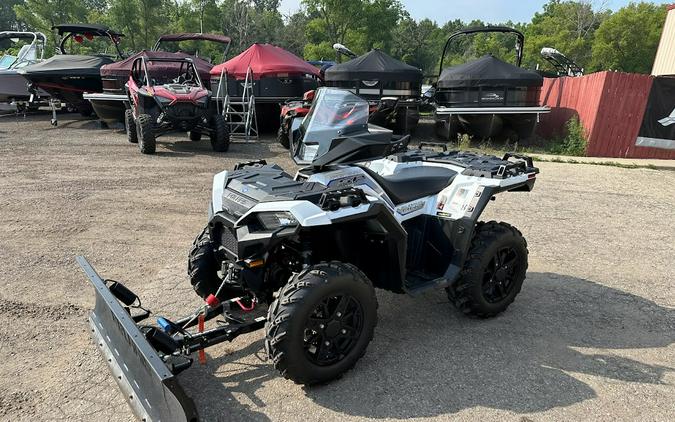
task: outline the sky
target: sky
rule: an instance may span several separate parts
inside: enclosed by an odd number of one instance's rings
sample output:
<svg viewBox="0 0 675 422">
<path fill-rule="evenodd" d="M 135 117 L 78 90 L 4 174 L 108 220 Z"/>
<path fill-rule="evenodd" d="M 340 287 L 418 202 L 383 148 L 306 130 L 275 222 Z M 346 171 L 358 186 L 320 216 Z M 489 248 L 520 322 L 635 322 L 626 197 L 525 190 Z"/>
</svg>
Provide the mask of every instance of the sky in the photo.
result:
<svg viewBox="0 0 675 422">
<path fill-rule="evenodd" d="M 400 0 L 414 19 L 418 20 L 428 18 L 442 24 L 449 20 L 460 19 L 467 21 L 478 19 L 491 23 L 498 23 L 510 20 L 514 22 L 529 22 L 536 11 L 542 11 L 542 7 L 547 1 L 545 0 Z M 283 15 L 292 13 L 300 8 L 301 0 L 282 0 L 280 9 Z M 605 3 L 609 9 L 616 10 L 628 4 L 631 0 L 593 0 L 596 4 Z M 655 3 L 675 3 L 675 0 L 661 1 L 651 1 Z"/>
</svg>

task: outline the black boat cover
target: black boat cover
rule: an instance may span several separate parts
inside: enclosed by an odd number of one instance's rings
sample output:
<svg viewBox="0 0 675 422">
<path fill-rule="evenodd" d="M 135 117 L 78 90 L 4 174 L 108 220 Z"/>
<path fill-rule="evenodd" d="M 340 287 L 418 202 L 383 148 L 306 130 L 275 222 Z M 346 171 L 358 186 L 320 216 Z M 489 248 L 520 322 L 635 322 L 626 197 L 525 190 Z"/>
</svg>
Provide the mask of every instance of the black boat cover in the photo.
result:
<svg viewBox="0 0 675 422">
<path fill-rule="evenodd" d="M 48 73 L 55 76 L 67 75 L 78 76 L 94 75 L 99 77 L 99 71 L 100 67 L 106 64 L 113 63 L 114 60 L 108 57 L 100 56 L 78 55 L 56 55 L 42 62 L 22 68 L 19 73 L 27 75 L 36 74 L 44 74 Z"/>
<path fill-rule="evenodd" d="M 409 81 L 419 83 L 423 80 L 423 74 L 421 70 L 393 58 L 378 49 L 375 49 L 363 55 L 344 63 L 335 65 L 329 68 L 325 72 L 325 81 L 379 80 L 380 81 Z"/>
<path fill-rule="evenodd" d="M 491 86 L 516 87 L 539 87 L 543 85 L 543 77 L 536 72 L 521 68 L 503 61 L 493 56 L 488 54 L 474 61 L 444 69 L 439 78 L 438 83 L 438 88 L 465 88 Z"/>
</svg>

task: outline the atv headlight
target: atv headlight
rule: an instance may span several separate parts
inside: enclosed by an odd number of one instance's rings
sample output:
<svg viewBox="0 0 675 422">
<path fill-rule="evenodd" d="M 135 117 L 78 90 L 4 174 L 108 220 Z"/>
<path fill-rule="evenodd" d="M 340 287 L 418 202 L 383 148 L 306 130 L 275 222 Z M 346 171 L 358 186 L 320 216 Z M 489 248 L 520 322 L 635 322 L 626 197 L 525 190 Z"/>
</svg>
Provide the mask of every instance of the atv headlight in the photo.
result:
<svg viewBox="0 0 675 422">
<path fill-rule="evenodd" d="M 170 98 L 158 96 L 155 96 L 156 99 L 162 104 L 170 104 L 173 100 Z"/>
<path fill-rule="evenodd" d="M 298 221 L 290 212 L 282 211 L 278 211 L 276 212 L 262 212 L 257 214 L 258 220 L 262 226 L 266 230 L 274 230 L 285 227 L 294 226 L 298 225 Z"/>
</svg>

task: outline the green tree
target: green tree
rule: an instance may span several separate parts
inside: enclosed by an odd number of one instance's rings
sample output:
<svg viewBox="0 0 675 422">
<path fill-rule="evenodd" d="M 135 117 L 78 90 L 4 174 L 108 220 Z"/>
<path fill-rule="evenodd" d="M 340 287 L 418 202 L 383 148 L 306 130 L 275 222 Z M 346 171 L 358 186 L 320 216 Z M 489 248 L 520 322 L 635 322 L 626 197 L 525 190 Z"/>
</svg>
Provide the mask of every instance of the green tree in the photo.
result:
<svg viewBox="0 0 675 422">
<path fill-rule="evenodd" d="M 666 6 L 642 2 L 640 3 L 631 3 L 604 20 L 596 32 L 592 49 L 593 57 L 592 67 L 597 70 L 609 69 L 640 73 L 650 73 L 651 71 L 666 15 Z"/>
<path fill-rule="evenodd" d="M 305 29 L 309 19 L 307 15 L 303 12 L 297 12 L 289 16 L 285 16 L 284 28 L 280 31 L 279 40 L 279 46 L 288 50 L 301 57 L 303 56 L 303 50 L 307 42 L 307 38 Z"/>
<path fill-rule="evenodd" d="M 394 45 L 393 34 L 402 16 L 403 8 L 399 0 L 303 0 L 302 4 L 306 7 L 307 14 L 310 19 L 306 26 L 306 31 L 308 43 L 305 48 L 305 57 L 309 59 L 327 58 L 333 56 L 339 61 L 343 58 L 333 50 L 331 54 L 328 50 L 333 43 L 345 44 L 357 54 L 364 53 L 373 48 L 379 48 L 388 53 Z"/>
<path fill-rule="evenodd" d="M 305 58 L 312 59 L 328 58 L 323 55 L 328 53 L 326 46 L 335 43 L 345 43 L 349 31 L 361 26 L 364 7 L 364 0 L 303 0 L 302 4 L 306 7 L 310 20 L 307 25 L 307 35 L 309 43 L 305 48 Z M 332 55 L 338 61 L 342 60 L 340 55 L 333 51 Z"/>
<path fill-rule="evenodd" d="M 23 2 L 14 6 L 13 9 L 18 19 L 25 23 L 28 29 L 45 33 L 48 37 L 51 48 L 47 48 L 46 55 L 55 50 L 58 44 L 57 37 L 51 29 L 54 25 L 65 23 L 70 23 L 85 22 L 88 11 L 87 3 L 77 0 L 24 0 Z"/>
<path fill-rule="evenodd" d="M 166 32 L 165 18 L 167 9 L 165 0 L 138 0 L 138 21 L 139 25 L 137 30 L 138 32 L 138 40 L 139 48 L 150 49 L 156 40 L 161 34 Z"/>
<path fill-rule="evenodd" d="M 404 16 L 394 30 L 392 36 L 393 43 L 391 51 L 393 56 L 409 64 L 422 69 L 425 75 L 436 75 L 438 62 L 445 40 L 445 32 L 434 22 L 428 19 L 424 19 L 418 22 L 409 17 L 405 11 Z"/>
<path fill-rule="evenodd" d="M 123 49 L 134 51 L 138 50 L 137 39 L 137 29 L 140 25 L 139 20 L 139 12 L 137 0 L 110 0 L 109 7 L 104 18 L 109 26 L 125 34 L 123 41 Z"/>
<path fill-rule="evenodd" d="M 592 1 L 588 0 L 574 1 L 550 0 L 543 8 L 543 12 L 537 12 L 525 29 L 526 40 L 523 66 L 533 68 L 538 65 L 545 67 L 549 64 L 540 57 L 540 52 L 543 47 L 551 47 L 557 49 L 583 67 L 588 67 L 592 59 L 592 48 L 595 32 L 602 23 L 611 13 L 604 8 L 605 2 Z"/>
<path fill-rule="evenodd" d="M 21 4 L 25 1 L 23 0 L 2 0 L 0 3 L 0 30 L 21 30 L 23 25 L 17 18 L 14 7 Z"/>
</svg>

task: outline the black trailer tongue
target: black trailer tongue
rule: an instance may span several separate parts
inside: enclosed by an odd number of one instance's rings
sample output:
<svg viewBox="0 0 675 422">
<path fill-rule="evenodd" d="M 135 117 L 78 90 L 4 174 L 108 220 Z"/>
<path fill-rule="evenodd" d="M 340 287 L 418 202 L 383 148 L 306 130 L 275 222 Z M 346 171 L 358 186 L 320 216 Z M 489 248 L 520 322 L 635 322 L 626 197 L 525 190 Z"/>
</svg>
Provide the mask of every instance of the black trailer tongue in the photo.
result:
<svg viewBox="0 0 675 422">
<path fill-rule="evenodd" d="M 146 338 L 127 311 L 109 289 L 104 281 L 84 257 L 78 256 L 77 261 L 95 288 L 96 296 L 95 308 L 89 315 L 92 336 L 102 353 L 119 386 L 136 416 L 143 421 L 198 421 L 198 415 L 194 402 L 185 393 L 170 369 Z"/>
</svg>

